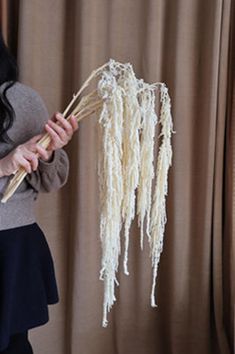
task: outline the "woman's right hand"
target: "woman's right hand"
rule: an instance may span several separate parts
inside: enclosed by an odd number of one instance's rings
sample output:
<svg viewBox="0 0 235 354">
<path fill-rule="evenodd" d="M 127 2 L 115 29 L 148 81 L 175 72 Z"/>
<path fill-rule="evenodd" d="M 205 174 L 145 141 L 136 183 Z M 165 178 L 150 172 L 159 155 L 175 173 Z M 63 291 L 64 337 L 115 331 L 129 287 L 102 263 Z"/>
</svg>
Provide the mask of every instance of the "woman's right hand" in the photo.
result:
<svg viewBox="0 0 235 354">
<path fill-rule="evenodd" d="M 37 141 L 41 138 L 42 135 L 37 135 L 31 139 L 27 142 L 18 146 L 7 155 L 0 160 L 0 177 L 7 176 L 14 174 L 21 166 L 25 169 L 27 173 L 31 173 L 31 172 L 36 170 L 38 166 L 38 158 L 39 158 L 36 146 Z"/>
</svg>

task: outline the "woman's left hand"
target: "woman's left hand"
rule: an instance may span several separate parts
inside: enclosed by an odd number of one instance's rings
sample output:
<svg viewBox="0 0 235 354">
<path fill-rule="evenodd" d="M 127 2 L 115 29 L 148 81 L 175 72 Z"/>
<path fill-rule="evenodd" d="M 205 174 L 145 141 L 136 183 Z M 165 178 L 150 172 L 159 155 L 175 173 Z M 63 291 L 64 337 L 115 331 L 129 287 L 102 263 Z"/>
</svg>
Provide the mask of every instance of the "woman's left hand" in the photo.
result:
<svg viewBox="0 0 235 354">
<path fill-rule="evenodd" d="M 68 144 L 68 143 L 71 139 L 74 133 L 78 128 L 78 124 L 77 119 L 73 116 L 72 115 L 69 121 L 65 119 L 61 113 L 57 112 L 52 117 L 45 126 L 45 130 L 49 135 L 51 139 L 51 141 L 46 151 L 42 147 L 38 146 L 38 152 L 43 159 L 45 160 L 49 160 L 52 154 L 52 152 L 63 147 Z M 58 121 L 59 125 L 56 123 Z"/>
<path fill-rule="evenodd" d="M 50 136 L 51 138 L 51 142 L 47 149 L 49 151 L 53 151 L 61 148 L 68 144 L 72 137 L 74 132 L 78 129 L 78 124 L 76 118 L 72 115 L 69 121 L 65 119 L 61 113 L 57 112 L 52 117 L 45 126 L 45 129 Z M 59 125 L 55 123 L 58 121 Z"/>
</svg>

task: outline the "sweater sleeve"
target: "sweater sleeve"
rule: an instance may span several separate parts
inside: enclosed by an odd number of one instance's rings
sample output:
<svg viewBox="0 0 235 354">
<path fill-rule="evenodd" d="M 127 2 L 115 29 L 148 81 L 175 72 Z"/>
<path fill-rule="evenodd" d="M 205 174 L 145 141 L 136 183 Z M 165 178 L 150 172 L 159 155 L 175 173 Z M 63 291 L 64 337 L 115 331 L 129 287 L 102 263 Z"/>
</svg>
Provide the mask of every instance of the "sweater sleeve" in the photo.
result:
<svg viewBox="0 0 235 354">
<path fill-rule="evenodd" d="M 69 165 L 69 161 L 68 157 L 66 153 L 63 149 L 59 149 L 53 152 L 52 160 L 49 162 L 44 161 L 39 159 L 39 165 L 37 171 L 27 175 L 26 179 L 33 189 L 38 192 L 48 192 L 52 191 L 57 190 L 63 186 L 67 181 L 68 177 Z"/>
</svg>

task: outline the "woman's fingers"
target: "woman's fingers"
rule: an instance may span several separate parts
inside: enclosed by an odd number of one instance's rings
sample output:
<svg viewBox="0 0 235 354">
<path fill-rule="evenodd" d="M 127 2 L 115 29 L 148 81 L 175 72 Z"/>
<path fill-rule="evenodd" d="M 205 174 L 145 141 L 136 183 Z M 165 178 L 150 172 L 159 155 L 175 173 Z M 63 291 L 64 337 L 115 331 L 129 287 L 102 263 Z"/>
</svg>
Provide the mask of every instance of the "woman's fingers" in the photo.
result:
<svg viewBox="0 0 235 354">
<path fill-rule="evenodd" d="M 66 131 L 69 136 L 72 137 L 73 133 L 78 129 L 78 123 L 76 118 L 73 114 L 69 119 L 70 120 L 65 119 L 62 115 L 58 113 L 57 116 L 56 114 L 57 119 Z"/>
<path fill-rule="evenodd" d="M 74 132 L 75 131 L 78 129 L 78 122 L 75 116 L 71 116 L 70 121 L 71 124 Z"/>
<path fill-rule="evenodd" d="M 45 125 L 48 126 L 57 133 L 58 136 L 61 141 L 66 142 L 68 141 L 68 135 L 64 128 L 60 126 L 54 122 L 50 120 L 49 120 L 47 124 Z"/>
<path fill-rule="evenodd" d="M 32 168 L 30 163 L 27 159 L 22 156 L 19 156 L 18 161 L 19 166 L 21 166 L 25 169 L 27 173 L 31 173 L 32 172 Z"/>
<path fill-rule="evenodd" d="M 44 148 L 38 144 L 36 147 L 36 149 L 40 157 L 44 160 L 48 160 L 50 157 L 50 152 L 49 152 Z"/>
<path fill-rule="evenodd" d="M 52 141 L 51 142 L 49 149 L 55 150 L 60 148 L 66 145 L 71 139 L 74 132 L 78 129 L 78 125 L 77 120 L 75 116 L 71 116 L 69 121 L 63 117 L 64 116 L 60 113 L 56 113 L 48 122 L 45 126 L 45 128 L 47 132 L 50 136 Z M 54 120 L 55 118 L 57 121 L 56 123 Z"/>
<path fill-rule="evenodd" d="M 38 166 L 38 156 L 37 158 L 36 154 L 27 154 L 26 157 L 26 159 L 30 162 L 32 170 L 35 171 L 36 171 L 36 170 Z"/>
<path fill-rule="evenodd" d="M 31 173 L 32 171 L 36 171 L 36 170 L 38 166 L 38 162 L 39 154 L 38 154 L 36 149 L 36 145 L 31 142 L 27 142 L 27 143 L 19 145 L 1 160 L 1 167 L 0 176 L 2 171 L 4 177 L 5 176 L 10 176 L 11 174 L 15 174 L 17 170 L 21 167 L 23 167 L 27 173 Z"/>
<path fill-rule="evenodd" d="M 32 173 L 32 171 L 36 171 L 38 166 L 38 156 L 36 155 L 36 151 L 34 152 L 30 151 L 26 149 L 25 150 L 22 155 L 25 160 L 30 163 L 31 171 Z"/>
<path fill-rule="evenodd" d="M 63 141 L 55 130 L 48 124 L 47 125 L 46 123 L 45 128 L 49 135 L 51 139 L 50 147 L 53 149 L 57 149 L 63 146 L 64 145 Z"/>
<path fill-rule="evenodd" d="M 31 173 L 32 171 L 36 171 L 38 167 L 39 162 L 38 159 L 41 158 L 46 161 L 50 158 L 51 154 L 51 153 L 44 148 L 38 144 L 36 144 L 35 147 L 35 152 L 30 151 L 25 149 L 25 150 L 22 155 L 19 155 L 18 160 L 18 164 L 24 167 L 27 172 L 27 173 Z"/>
<path fill-rule="evenodd" d="M 66 132 L 68 136 L 72 136 L 73 132 L 73 128 L 69 121 L 64 118 L 62 114 L 58 113 L 57 112 L 56 117 L 58 122 L 60 122 L 60 124 Z"/>
</svg>

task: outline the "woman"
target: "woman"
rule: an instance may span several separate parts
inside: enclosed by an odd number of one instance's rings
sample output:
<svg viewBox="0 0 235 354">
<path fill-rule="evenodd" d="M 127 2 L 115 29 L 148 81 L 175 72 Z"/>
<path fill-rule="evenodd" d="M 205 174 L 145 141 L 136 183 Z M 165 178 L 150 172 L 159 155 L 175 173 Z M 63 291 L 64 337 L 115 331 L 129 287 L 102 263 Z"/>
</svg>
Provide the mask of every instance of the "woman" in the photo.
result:
<svg viewBox="0 0 235 354">
<path fill-rule="evenodd" d="M 34 203 L 40 191 L 49 192 L 63 186 L 67 182 L 69 164 L 67 155 L 62 148 L 67 144 L 78 127 L 75 117 L 71 118 L 70 122 L 66 121 L 60 113 L 54 114 L 52 118 L 48 120 L 48 113 L 42 100 L 36 91 L 18 81 L 17 66 L 9 52 L 0 33 L 0 197 L 1 197 L 13 173 L 22 165 L 28 173 L 24 181 L 6 204 L 0 203 L 0 353 L 11 354 L 24 354 L 33 353 L 31 345 L 28 339 L 28 329 L 48 323 L 48 304 L 54 304 L 59 301 L 53 261 L 45 236 L 35 221 L 34 211 Z M 38 141 L 42 135 L 43 131 L 49 133 L 51 141 L 47 151 L 38 145 Z M 60 122 L 60 126 L 54 122 Z"/>
</svg>

